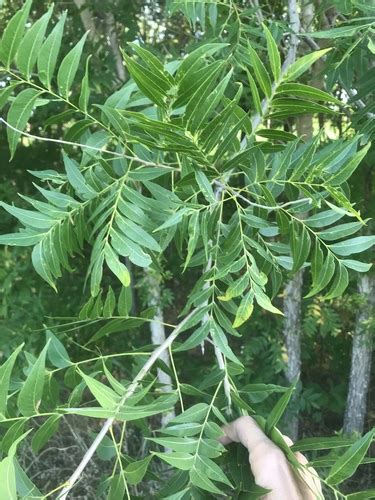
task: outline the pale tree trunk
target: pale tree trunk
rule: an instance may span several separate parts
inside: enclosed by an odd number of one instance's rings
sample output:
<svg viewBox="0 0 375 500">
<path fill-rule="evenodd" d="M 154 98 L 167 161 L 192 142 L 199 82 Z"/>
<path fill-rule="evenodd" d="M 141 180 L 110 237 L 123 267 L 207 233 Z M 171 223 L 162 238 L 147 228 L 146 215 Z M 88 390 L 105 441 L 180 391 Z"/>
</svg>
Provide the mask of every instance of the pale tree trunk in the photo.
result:
<svg viewBox="0 0 375 500">
<path fill-rule="evenodd" d="M 104 19 L 105 33 L 115 64 L 117 80 L 124 82 L 126 78 L 125 68 L 123 62 L 117 39 L 116 30 L 116 22 L 114 14 L 111 12 L 107 12 Z M 89 7 L 87 6 L 86 0 L 73 0 L 79 10 L 79 14 L 83 25 L 86 31 L 89 31 L 89 38 L 93 41 L 95 41 L 97 34 L 97 28 L 93 14 Z"/>
<path fill-rule="evenodd" d="M 85 8 L 86 0 L 74 0 L 75 5 L 76 5 L 80 12 L 79 14 L 83 25 L 85 30 L 90 32 L 89 33 L 89 39 L 94 40 L 96 36 L 96 26 L 93 18 L 92 13 L 89 9 L 90 8 Z"/>
<path fill-rule="evenodd" d="M 287 358 L 285 370 L 286 377 L 289 383 L 292 383 L 295 379 L 299 379 L 301 370 L 301 308 L 303 277 L 303 270 L 299 270 L 289 281 L 286 285 L 284 290 L 283 311 L 285 315 L 283 329 L 284 339 Z M 294 395 L 286 412 L 284 420 L 285 426 L 285 432 L 294 442 L 298 437 L 299 422 L 298 401 L 298 391 L 296 390 Z"/>
<path fill-rule="evenodd" d="M 105 22 L 108 41 L 112 54 L 114 58 L 117 76 L 120 82 L 124 82 L 126 78 L 125 68 L 123 63 L 123 59 L 118 45 L 116 33 L 115 28 L 116 25 L 115 18 L 112 12 L 107 12 L 105 15 Z"/>
<path fill-rule="evenodd" d="M 372 347 L 373 326 L 371 324 L 375 311 L 375 275 L 360 275 L 358 282 L 358 290 L 363 299 L 364 303 L 359 309 L 356 320 L 355 332 L 353 337 L 349 388 L 347 398 L 343 429 L 345 434 L 350 435 L 355 432 L 362 434 L 365 420 L 367 395 L 369 387 L 371 371 Z"/>
<path fill-rule="evenodd" d="M 285 287 L 283 297 L 283 311 L 285 315 L 283 329 L 284 340 L 287 358 L 285 370 L 285 374 L 289 383 L 300 378 L 301 368 L 301 310 L 303 279 L 303 270 L 301 269 L 289 280 Z M 294 32 L 298 33 L 302 25 L 303 31 L 309 31 L 312 23 L 314 13 L 313 6 L 309 0 L 305 0 L 301 6 L 301 20 L 299 17 L 297 9 L 297 3 L 294 1 L 289 1 L 289 13 L 290 25 Z M 299 422 L 299 414 L 298 407 L 299 391 L 296 390 L 287 409 L 284 420 L 287 433 L 293 441 L 298 438 Z M 296 117 L 296 127 L 298 136 L 306 140 L 310 139 L 313 134 L 313 124 L 311 115 L 305 115 Z M 291 43 L 296 45 L 293 55 L 293 61 L 296 57 L 297 43 L 296 37 L 292 35 L 291 39 Z"/>
<path fill-rule="evenodd" d="M 154 317 L 150 324 L 151 336 L 152 343 L 155 345 L 161 345 L 166 339 L 164 324 L 164 318 L 163 311 L 161 306 L 160 277 L 151 270 L 147 269 L 145 273 L 145 281 L 148 287 L 148 302 L 149 306 L 157 308 Z M 157 372 L 158 381 L 161 385 L 161 390 L 164 392 L 170 392 L 173 390 L 172 381 L 170 376 L 158 367 Z M 165 426 L 175 415 L 175 411 L 172 410 L 167 413 L 162 415 L 161 422 L 162 426 Z M 160 356 L 160 358 L 169 368 L 170 364 L 170 359 L 168 350 L 164 350 Z"/>
</svg>

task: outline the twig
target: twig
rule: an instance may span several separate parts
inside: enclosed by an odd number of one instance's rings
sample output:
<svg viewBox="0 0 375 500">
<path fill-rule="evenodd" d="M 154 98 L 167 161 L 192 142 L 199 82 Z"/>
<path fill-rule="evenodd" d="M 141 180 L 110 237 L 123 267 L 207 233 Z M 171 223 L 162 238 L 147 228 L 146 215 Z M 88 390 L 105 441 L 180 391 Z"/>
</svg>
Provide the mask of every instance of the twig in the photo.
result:
<svg viewBox="0 0 375 500">
<path fill-rule="evenodd" d="M 165 341 L 158 347 L 156 349 L 138 373 L 117 406 L 117 412 L 126 401 L 136 390 L 139 384 L 148 373 L 154 364 L 164 352 L 171 345 L 190 318 L 197 310 L 194 310 L 176 327 Z M 69 479 L 66 485 L 57 498 L 61 500 L 66 500 L 68 494 L 81 475 L 93 456 L 101 442 L 115 421 L 116 419 L 116 413 L 114 416 L 107 419 L 99 433 L 83 457 L 80 463 Z"/>
<path fill-rule="evenodd" d="M 221 352 L 212 340 L 214 348 L 215 355 L 219 368 L 225 372 L 223 385 L 224 391 L 228 404 L 228 412 L 231 413 L 231 388 L 228 376 L 226 369 L 225 362 L 224 358 Z M 222 185 L 218 185 L 214 192 L 215 199 L 219 201 L 222 193 L 226 186 Z M 205 273 L 211 270 L 212 266 L 212 258 L 210 254 L 205 270 Z M 202 321 L 202 324 L 205 324 L 209 319 L 208 313 L 206 313 Z M 206 281 L 203 286 L 203 289 L 207 289 L 209 286 L 209 281 Z M 204 354 L 204 342 L 203 340 L 201 345 L 202 349 L 202 353 Z M 208 304 L 208 299 L 202 304 L 205 306 Z M 210 240 L 208 244 L 212 245 L 212 240 Z M 227 177 L 230 177 L 230 172 L 228 172 Z M 210 341 L 210 339 L 208 338 L 205 340 Z"/>
<path fill-rule="evenodd" d="M 172 169 L 172 167 L 140 159 L 140 158 L 125 154 L 112 151 L 106 149 L 79 143 L 46 137 L 37 136 L 21 130 L 13 126 L 7 122 L 4 118 L 0 117 L 0 122 L 4 123 L 7 127 L 16 132 L 26 137 L 41 141 L 73 146 L 80 147 L 103 153 L 107 153 L 120 158 L 125 158 L 142 164 L 146 166 L 156 166 L 165 168 Z"/>
<path fill-rule="evenodd" d="M 245 197 L 228 186 L 226 186 L 220 182 L 215 180 L 214 182 L 216 185 L 220 185 L 223 189 L 227 189 L 228 187 L 234 197 L 236 197 L 244 201 L 250 205 L 260 208 L 272 211 L 284 208 L 288 206 L 300 203 L 307 203 L 311 204 L 313 200 L 310 198 L 302 198 L 284 203 L 280 205 L 272 206 L 262 205 L 251 201 Z"/>
</svg>

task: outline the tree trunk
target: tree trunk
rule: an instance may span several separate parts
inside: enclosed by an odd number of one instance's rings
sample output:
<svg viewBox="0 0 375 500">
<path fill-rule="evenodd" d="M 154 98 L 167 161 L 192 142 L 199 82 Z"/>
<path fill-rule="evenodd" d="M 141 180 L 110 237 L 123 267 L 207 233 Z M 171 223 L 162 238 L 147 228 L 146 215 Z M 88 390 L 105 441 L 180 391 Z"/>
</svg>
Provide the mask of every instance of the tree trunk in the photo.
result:
<svg viewBox="0 0 375 500">
<path fill-rule="evenodd" d="M 355 331 L 353 339 L 349 385 L 343 429 L 345 434 L 350 435 L 355 432 L 362 434 L 366 412 L 366 403 L 370 380 L 372 352 L 372 339 L 373 329 L 371 323 L 374 314 L 375 304 L 375 275 L 360 275 L 358 282 L 358 290 L 364 300 L 364 304 L 360 307 L 357 315 Z"/>
<path fill-rule="evenodd" d="M 156 307 L 156 312 L 154 317 L 150 324 L 151 336 L 152 343 L 155 345 L 160 345 L 165 341 L 166 337 L 165 332 L 163 311 L 161 306 L 160 279 L 152 270 L 146 270 L 145 273 L 146 282 L 148 285 L 148 290 L 149 298 L 148 302 L 150 307 Z M 165 392 L 172 392 L 172 381 L 170 376 L 158 367 L 157 372 L 158 380 L 161 385 L 161 390 Z M 162 426 L 165 426 L 175 415 L 174 409 L 162 415 L 161 422 Z M 166 349 L 160 356 L 160 359 L 168 366 L 170 366 L 170 360 L 169 353 Z"/>
<path fill-rule="evenodd" d="M 299 270 L 285 286 L 283 307 L 285 316 L 283 332 L 287 357 L 285 372 L 286 377 L 289 383 L 300 377 L 301 367 L 301 306 L 303 279 L 303 270 Z M 298 438 L 299 418 L 297 405 L 298 399 L 298 393 L 296 390 L 285 415 L 285 433 L 294 441 Z"/>
<path fill-rule="evenodd" d="M 124 82 L 126 78 L 125 68 L 123 63 L 123 59 L 121 54 L 117 40 L 117 37 L 115 29 L 116 23 L 114 15 L 112 12 L 107 12 L 105 15 L 105 22 L 107 35 L 112 54 L 114 58 L 117 76 L 120 82 Z"/>
<path fill-rule="evenodd" d="M 300 377 L 301 367 L 301 309 L 303 278 L 303 270 L 301 269 L 296 273 L 286 285 L 284 291 L 284 300 L 283 307 L 285 316 L 283 330 L 287 359 L 285 373 L 288 382 L 292 383 L 295 379 Z M 301 27 L 306 31 L 310 30 L 314 12 L 313 5 L 307 0 L 303 1 L 301 7 L 301 20 L 298 16 L 297 3 L 295 0 L 289 0 L 288 7 L 289 13 L 290 25 L 294 32 L 298 33 Z M 297 440 L 299 427 L 299 415 L 298 404 L 299 392 L 297 388 L 294 394 L 285 415 L 284 421 L 287 433 L 293 441 Z M 306 140 L 312 139 L 313 131 L 312 115 L 304 115 L 296 117 L 296 128 L 298 136 Z M 295 45 L 292 63 L 296 56 L 298 43 L 297 36 L 292 34 L 290 43 Z"/>
<path fill-rule="evenodd" d="M 74 0 L 75 5 L 76 5 L 80 12 L 79 13 L 82 23 L 86 31 L 89 31 L 89 39 L 94 40 L 96 36 L 96 26 L 91 12 L 87 6 L 85 9 L 86 0 Z"/>
</svg>

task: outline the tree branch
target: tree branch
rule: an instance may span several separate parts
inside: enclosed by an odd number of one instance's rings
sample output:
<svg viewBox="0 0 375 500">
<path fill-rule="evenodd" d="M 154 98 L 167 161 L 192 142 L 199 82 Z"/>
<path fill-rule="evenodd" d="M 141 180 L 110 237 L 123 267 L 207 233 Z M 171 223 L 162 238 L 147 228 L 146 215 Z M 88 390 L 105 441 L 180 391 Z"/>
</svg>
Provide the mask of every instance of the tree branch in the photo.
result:
<svg viewBox="0 0 375 500">
<path fill-rule="evenodd" d="M 123 406 L 128 398 L 133 395 L 141 381 L 149 372 L 155 363 L 169 347 L 177 337 L 181 330 L 186 324 L 196 310 L 194 310 L 176 327 L 165 341 L 158 347 L 156 349 L 138 373 L 122 398 L 117 408 L 117 412 Z M 83 457 L 80 463 L 69 479 L 66 485 L 57 498 L 61 500 L 66 500 L 68 494 L 76 483 L 96 451 L 101 442 L 115 421 L 116 419 L 116 413 L 114 416 L 107 419 L 99 433 Z"/>
</svg>

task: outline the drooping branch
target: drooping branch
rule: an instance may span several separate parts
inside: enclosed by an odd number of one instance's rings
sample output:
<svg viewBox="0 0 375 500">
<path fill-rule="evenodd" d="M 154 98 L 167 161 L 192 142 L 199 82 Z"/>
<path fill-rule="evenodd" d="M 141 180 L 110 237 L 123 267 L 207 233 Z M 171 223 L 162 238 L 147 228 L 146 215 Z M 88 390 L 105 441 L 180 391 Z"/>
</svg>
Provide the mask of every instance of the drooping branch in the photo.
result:
<svg viewBox="0 0 375 500">
<path fill-rule="evenodd" d="M 129 397 L 134 394 L 140 383 L 149 372 L 155 363 L 171 345 L 177 337 L 182 329 L 197 310 L 193 310 L 171 333 L 161 345 L 157 347 L 153 353 L 135 377 L 118 404 L 117 411 L 121 408 Z M 107 419 L 104 424 L 101 430 L 83 457 L 81 461 L 69 479 L 66 485 L 61 492 L 58 497 L 61 500 L 65 500 L 72 489 L 89 463 L 103 439 L 116 420 L 116 413 L 114 416 Z"/>
</svg>

